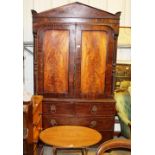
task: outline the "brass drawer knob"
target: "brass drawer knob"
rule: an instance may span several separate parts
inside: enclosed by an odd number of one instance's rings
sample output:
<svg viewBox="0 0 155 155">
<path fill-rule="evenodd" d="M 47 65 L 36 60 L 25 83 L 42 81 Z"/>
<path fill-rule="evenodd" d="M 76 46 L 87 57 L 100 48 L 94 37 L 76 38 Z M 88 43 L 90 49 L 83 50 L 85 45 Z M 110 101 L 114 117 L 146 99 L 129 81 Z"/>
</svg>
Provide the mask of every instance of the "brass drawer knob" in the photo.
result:
<svg viewBox="0 0 155 155">
<path fill-rule="evenodd" d="M 91 121 L 90 124 L 91 129 L 92 128 L 96 127 L 97 123 L 97 121 Z"/>
<path fill-rule="evenodd" d="M 91 113 L 96 113 L 97 111 L 98 110 L 96 105 L 93 105 L 92 110 L 91 108 Z"/>
<path fill-rule="evenodd" d="M 56 113 L 56 107 L 53 103 L 50 108 L 52 113 Z"/>
<path fill-rule="evenodd" d="M 50 122 L 52 126 L 56 126 L 57 124 L 57 123 L 55 119 L 51 119 L 51 121 Z"/>
</svg>

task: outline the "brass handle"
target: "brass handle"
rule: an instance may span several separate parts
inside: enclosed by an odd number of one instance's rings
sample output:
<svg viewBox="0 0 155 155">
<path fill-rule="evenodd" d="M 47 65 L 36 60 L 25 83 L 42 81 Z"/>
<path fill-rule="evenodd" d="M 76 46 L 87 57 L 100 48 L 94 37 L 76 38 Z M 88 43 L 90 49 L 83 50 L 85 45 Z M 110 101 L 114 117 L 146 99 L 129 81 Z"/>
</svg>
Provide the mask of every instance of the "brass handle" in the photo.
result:
<svg viewBox="0 0 155 155">
<path fill-rule="evenodd" d="M 91 108 L 91 113 L 96 113 L 97 111 L 98 110 L 96 105 L 93 105 L 92 110 Z"/>
<path fill-rule="evenodd" d="M 91 129 L 92 128 L 96 127 L 97 123 L 96 121 L 91 121 L 90 124 Z"/>
<path fill-rule="evenodd" d="M 53 103 L 53 106 L 52 104 L 50 108 L 52 113 L 56 113 L 56 107 Z"/>
<path fill-rule="evenodd" d="M 55 119 L 51 119 L 51 121 L 50 122 L 52 126 L 56 126 L 57 124 L 57 123 Z"/>
</svg>

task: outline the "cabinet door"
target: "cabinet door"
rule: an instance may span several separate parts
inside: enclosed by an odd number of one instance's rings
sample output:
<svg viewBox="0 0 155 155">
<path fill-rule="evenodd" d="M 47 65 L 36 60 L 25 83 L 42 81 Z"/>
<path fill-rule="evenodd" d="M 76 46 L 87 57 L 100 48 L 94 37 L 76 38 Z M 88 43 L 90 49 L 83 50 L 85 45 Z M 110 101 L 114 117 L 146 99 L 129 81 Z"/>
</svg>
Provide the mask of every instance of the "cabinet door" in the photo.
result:
<svg viewBox="0 0 155 155">
<path fill-rule="evenodd" d="M 75 59 L 76 67 L 75 88 L 75 93 L 77 97 L 88 98 L 92 98 L 109 97 L 112 93 L 112 85 L 113 81 L 112 68 L 112 62 L 113 64 L 115 59 L 114 56 L 114 51 L 115 53 L 114 45 L 113 30 L 109 27 L 105 26 L 79 25 L 76 28 L 76 61 Z"/>
<path fill-rule="evenodd" d="M 73 77 L 74 69 L 74 63 L 75 37 L 75 26 L 73 25 L 52 25 L 45 27 L 38 32 L 38 42 L 39 40 L 38 47 L 37 57 L 38 63 L 38 74 L 36 80 L 36 87 L 37 93 L 42 94 L 46 97 L 68 97 L 73 95 L 73 81 L 74 75 Z"/>
</svg>

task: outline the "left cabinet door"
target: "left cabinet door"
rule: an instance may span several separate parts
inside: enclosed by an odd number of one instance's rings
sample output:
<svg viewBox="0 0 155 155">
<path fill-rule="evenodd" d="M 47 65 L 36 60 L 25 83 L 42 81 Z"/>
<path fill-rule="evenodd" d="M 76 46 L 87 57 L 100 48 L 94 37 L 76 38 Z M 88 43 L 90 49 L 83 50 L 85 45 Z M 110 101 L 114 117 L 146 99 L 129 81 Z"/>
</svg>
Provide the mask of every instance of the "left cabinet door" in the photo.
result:
<svg viewBox="0 0 155 155">
<path fill-rule="evenodd" d="M 74 70 L 74 63 L 75 39 L 75 25 L 54 25 L 56 24 L 41 28 L 40 28 L 37 33 L 37 39 L 38 41 L 36 47 L 37 45 L 37 50 L 35 50 L 37 59 L 37 76 L 35 76 L 35 89 L 38 94 L 44 95 L 44 97 L 68 97 L 73 96 L 73 92 Z"/>
</svg>

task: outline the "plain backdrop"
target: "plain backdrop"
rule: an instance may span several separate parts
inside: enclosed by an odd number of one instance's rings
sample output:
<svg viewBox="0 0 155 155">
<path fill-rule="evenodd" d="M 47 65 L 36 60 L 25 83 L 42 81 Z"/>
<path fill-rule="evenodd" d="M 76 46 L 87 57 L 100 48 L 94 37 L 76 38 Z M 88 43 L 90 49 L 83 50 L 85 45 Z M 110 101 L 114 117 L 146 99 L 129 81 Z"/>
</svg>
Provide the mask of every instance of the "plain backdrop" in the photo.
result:
<svg viewBox="0 0 155 155">
<path fill-rule="evenodd" d="M 155 102 L 154 98 L 155 94 L 155 51 L 155 16 L 154 1 L 148 0 L 132 0 L 131 5 L 131 10 L 132 44 L 132 85 L 131 89 L 132 95 L 132 155 L 146 155 L 153 154 L 154 150 L 155 128 Z M 0 154 L 5 155 L 22 155 L 23 151 L 23 143 L 22 145 L 23 137 L 22 115 L 23 93 L 23 5 L 21 0 L 7 1 L 1 1 L 0 10 L 0 55 L 0 102 L 0 121 L 1 125 L 0 132 Z"/>
</svg>

